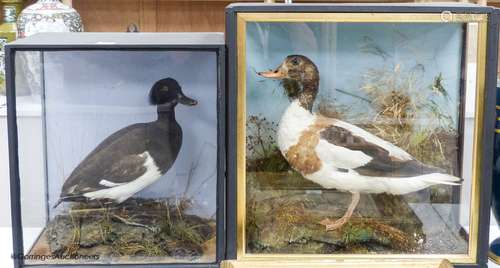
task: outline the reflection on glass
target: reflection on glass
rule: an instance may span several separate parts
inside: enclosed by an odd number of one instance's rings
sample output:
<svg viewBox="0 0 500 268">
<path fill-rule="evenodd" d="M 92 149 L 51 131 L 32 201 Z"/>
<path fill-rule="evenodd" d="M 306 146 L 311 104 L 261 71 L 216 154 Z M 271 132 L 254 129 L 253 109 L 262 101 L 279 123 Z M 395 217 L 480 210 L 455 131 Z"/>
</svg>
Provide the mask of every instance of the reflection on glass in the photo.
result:
<svg viewBox="0 0 500 268">
<path fill-rule="evenodd" d="M 468 217 L 470 196 L 461 194 L 463 188 L 470 189 L 471 180 L 462 181 L 463 175 L 471 166 L 462 163 L 463 91 L 461 83 L 464 24 L 356 23 L 283 23 L 249 22 L 246 26 L 246 244 L 246 253 L 312 254 L 371 253 L 466 254 L 468 250 L 468 224 L 462 225 L 460 219 Z"/>
<path fill-rule="evenodd" d="M 22 86 L 43 84 L 42 95 L 31 94 L 30 98 L 37 99 L 42 112 L 32 118 L 38 133 L 30 133 L 26 124 L 20 124 L 20 145 L 21 155 L 34 155 L 46 160 L 26 163 L 21 158 L 22 214 L 28 255 L 56 255 L 62 257 L 40 260 L 26 260 L 30 264 L 132 263 L 167 263 L 214 262 L 216 242 L 217 130 L 216 94 L 217 90 L 216 52 L 144 51 L 59 51 L 29 54 L 43 57 L 43 71 L 37 75 L 24 76 L 25 72 L 17 72 L 17 80 L 23 80 Z M 33 235 L 26 229 L 31 226 L 38 227 L 40 232 Z M 18 96 L 18 104 L 22 111 L 24 96 Z M 31 195 L 28 190 L 34 188 L 41 194 Z M 18 122 L 27 122 L 22 115 L 18 113 Z M 34 173 L 28 170 L 43 170 Z M 31 77 L 37 77 L 31 84 Z"/>
</svg>

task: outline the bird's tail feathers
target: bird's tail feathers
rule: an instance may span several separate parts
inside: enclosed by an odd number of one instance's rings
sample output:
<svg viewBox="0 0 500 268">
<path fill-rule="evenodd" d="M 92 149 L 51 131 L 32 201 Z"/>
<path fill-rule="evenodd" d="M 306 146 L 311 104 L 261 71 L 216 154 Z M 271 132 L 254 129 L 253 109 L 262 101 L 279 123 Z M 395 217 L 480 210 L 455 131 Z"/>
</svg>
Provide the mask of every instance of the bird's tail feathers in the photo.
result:
<svg viewBox="0 0 500 268">
<path fill-rule="evenodd" d="M 68 201 L 79 201 L 86 200 L 86 198 L 82 195 L 73 195 L 71 196 L 66 196 L 60 197 L 56 203 L 52 208 L 54 209 L 58 206 L 63 202 Z"/>
<path fill-rule="evenodd" d="M 461 185 L 463 179 L 448 174 L 438 173 L 431 173 L 433 174 L 428 174 L 421 177 L 421 180 L 426 182 L 430 184 L 440 184 L 456 186 Z"/>
<path fill-rule="evenodd" d="M 59 198 L 55 205 L 52 206 L 52 209 L 58 208 L 56 207 L 59 206 L 63 201 L 63 199 L 61 198 Z"/>
</svg>

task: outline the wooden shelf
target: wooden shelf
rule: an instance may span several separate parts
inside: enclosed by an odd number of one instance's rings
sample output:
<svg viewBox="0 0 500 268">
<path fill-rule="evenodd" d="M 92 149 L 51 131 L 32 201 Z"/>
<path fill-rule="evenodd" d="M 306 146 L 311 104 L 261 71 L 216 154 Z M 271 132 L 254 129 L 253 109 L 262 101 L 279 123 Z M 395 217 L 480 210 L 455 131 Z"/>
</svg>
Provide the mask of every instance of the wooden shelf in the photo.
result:
<svg viewBox="0 0 500 268">
<path fill-rule="evenodd" d="M 240 2 L 264 2 L 253 0 L 240 0 L 236 1 L 226 0 L 105 0 L 61 0 L 67 4 L 72 4 L 75 9 L 81 14 L 86 31 L 95 32 L 124 32 L 131 23 L 136 24 L 141 32 L 205 32 L 212 31 L 223 32 L 225 28 L 225 7 L 231 3 Z M 381 2 L 416 2 L 403 0 L 402 1 L 390 0 L 381 1 L 377 0 L 325 0 L 321 1 L 315 0 L 297 0 L 296 3 L 307 2 L 307 3 L 322 2 L 350 3 L 358 2 L 370 3 Z M 493 5 L 500 5 L 500 0 L 492 0 Z M 27 5 L 37 1 L 35 0 L 27 0 Z M 278 0 L 275 2 L 283 2 L 283 0 Z"/>
<path fill-rule="evenodd" d="M 128 25 L 134 23 L 139 26 L 139 31 L 148 32 L 163 31 L 161 32 L 176 31 L 201 32 L 214 31 L 223 32 L 225 27 L 225 7 L 231 3 L 238 2 L 261 2 L 246 0 L 239 1 L 221 0 L 108 0 L 104 1 L 100 0 L 72 0 L 73 6 L 81 14 L 85 27 L 85 31 L 108 31 L 121 32 L 126 31 Z M 330 0 L 319 1 L 311 0 L 296 1 L 297 2 L 336 2 L 340 3 L 353 2 L 381 2 L 376 0 L 363 0 L 359 1 L 353 0 L 334 1 Z M 407 2 L 405 1 L 395 1 L 389 0 L 383 2 Z"/>
<path fill-rule="evenodd" d="M 86 31 L 105 31 L 124 32 L 129 24 L 134 23 L 139 26 L 139 30 L 143 32 L 154 32 L 158 31 L 165 32 L 171 31 L 175 32 L 184 31 L 193 32 L 224 31 L 224 9 L 232 1 L 170 1 L 148 0 L 73 0 L 73 6 L 81 14 Z"/>
</svg>

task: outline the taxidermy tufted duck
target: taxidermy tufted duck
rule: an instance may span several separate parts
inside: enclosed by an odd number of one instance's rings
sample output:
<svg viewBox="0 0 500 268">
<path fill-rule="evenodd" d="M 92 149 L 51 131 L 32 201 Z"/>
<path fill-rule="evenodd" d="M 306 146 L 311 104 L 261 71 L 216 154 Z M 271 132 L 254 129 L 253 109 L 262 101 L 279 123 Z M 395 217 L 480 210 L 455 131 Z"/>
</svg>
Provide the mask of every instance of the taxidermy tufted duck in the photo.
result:
<svg viewBox="0 0 500 268">
<path fill-rule="evenodd" d="M 73 171 L 64 183 L 60 197 L 54 208 L 64 201 L 84 202 L 90 200 L 102 200 L 109 202 L 121 203 L 157 180 L 169 170 L 176 159 L 182 145 L 182 130 L 175 118 L 175 108 L 178 103 L 191 106 L 197 105 L 197 101 L 185 96 L 178 82 L 170 77 L 157 81 L 153 86 L 149 94 L 150 103 L 157 106 L 158 120 L 147 123 L 139 123 L 128 126 L 112 134 L 99 144 Z"/>
<path fill-rule="evenodd" d="M 315 64 L 307 57 L 300 55 L 289 55 L 280 66 L 273 70 L 257 73 L 263 77 L 281 80 L 284 89 L 291 102 L 283 114 L 279 123 L 277 134 L 277 142 L 281 152 L 292 168 L 300 173 L 306 178 L 328 189 L 334 188 L 352 193 L 352 200 L 345 214 L 339 219 L 335 221 L 327 219 L 320 222 L 328 231 L 337 229 L 344 225 L 351 217 L 360 199 L 360 193 L 384 193 L 400 195 L 420 190 L 429 186 L 436 184 L 459 185 L 462 180 L 457 177 L 443 173 L 440 169 L 423 164 L 402 149 L 352 124 L 311 112 L 319 87 L 319 71 Z"/>
</svg>

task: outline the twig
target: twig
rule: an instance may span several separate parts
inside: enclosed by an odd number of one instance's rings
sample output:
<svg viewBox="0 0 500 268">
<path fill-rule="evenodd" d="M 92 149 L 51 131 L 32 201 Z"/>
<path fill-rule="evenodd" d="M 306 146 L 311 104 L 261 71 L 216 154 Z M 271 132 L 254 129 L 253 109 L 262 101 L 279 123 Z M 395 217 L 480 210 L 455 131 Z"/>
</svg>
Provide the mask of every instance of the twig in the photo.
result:
<svg viewBox="0 0 500 268">
<path fill-rule="evenodd" d="M 334 89 L 339 92 L 355 98 L 365 101 L 365 102 L 372 103 L 372 101 L 368 99 L 357 95 L 340 89 Z"/>
<path fill-rule="evenodd" d="M 113 214 L 112 217 L 117 219 L 127 225 L 132 226 L 144 228 L 152 232 L 155 232 L 155 229 L 152 227 L 142 224 L 135 222 L 130 221 L 117 215 Z"/>
</svg>

